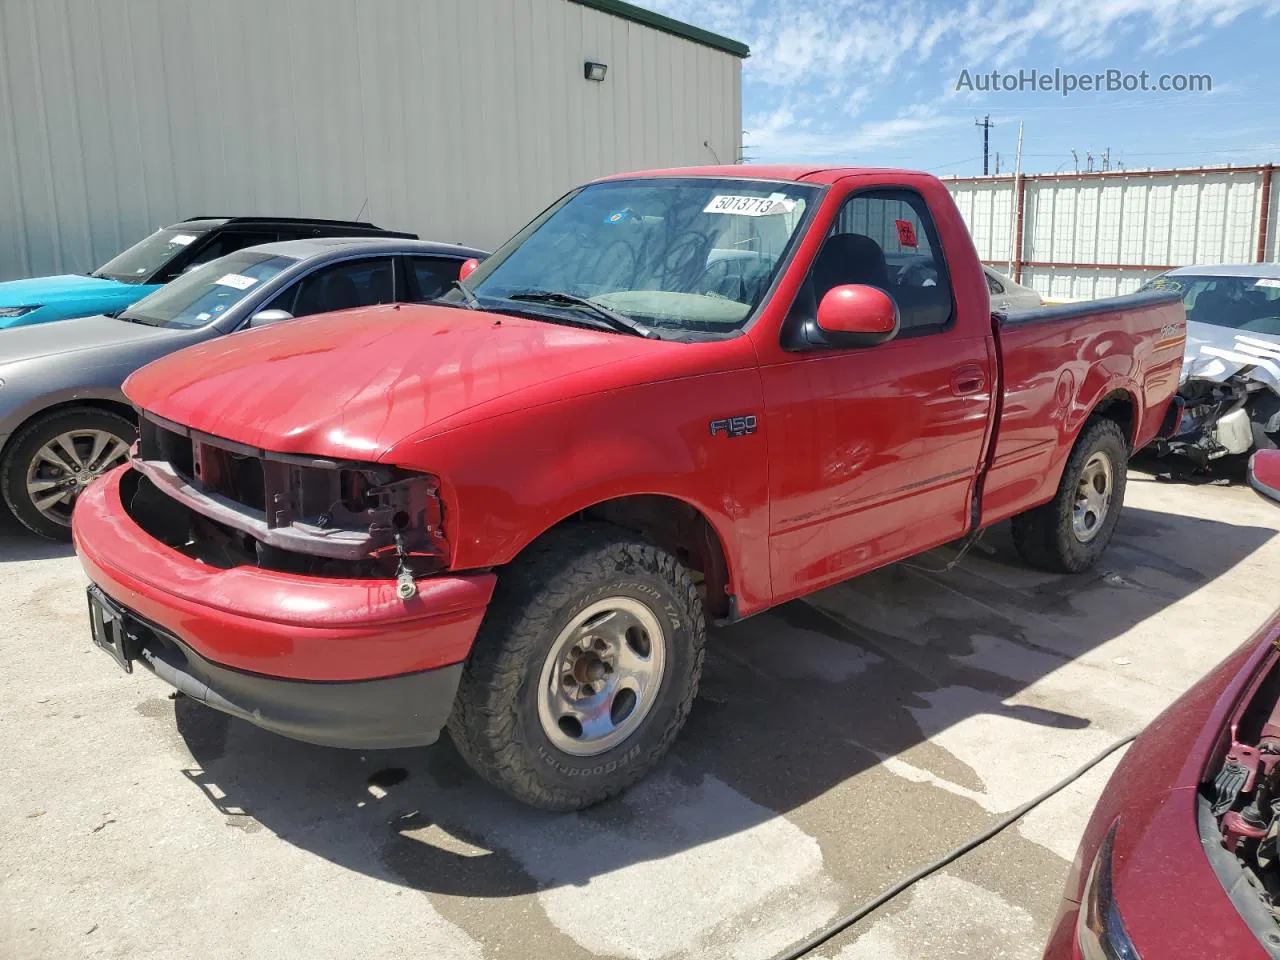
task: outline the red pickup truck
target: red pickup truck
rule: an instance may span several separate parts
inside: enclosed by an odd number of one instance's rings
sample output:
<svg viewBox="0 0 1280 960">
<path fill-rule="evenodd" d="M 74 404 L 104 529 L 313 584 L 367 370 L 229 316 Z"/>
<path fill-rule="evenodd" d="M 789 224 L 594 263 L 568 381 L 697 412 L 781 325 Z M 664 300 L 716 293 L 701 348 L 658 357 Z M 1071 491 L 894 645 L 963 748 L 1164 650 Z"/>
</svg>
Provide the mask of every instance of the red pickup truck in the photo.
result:
<svg viewBox="0 0 1280 960">
<path fill-rule="evenodd" d="M 459 750 L 483 777 L 529 803 L 552 809 L 582 808 L 620 792 L 658 762 L 681 728 L 696 694 L 708 622 L 727 623 L 1012 518 L 1017 547 L 1027 562 L 1064 573 L 1088 569 L 1110 541 L 1123 501 L 1128 456 L 1159 433 L 1178 383 L 1186 323 L 1177 294 L 1149 294 L 1047 309 L 1015 318 L 992 315 L 983 270 L 944 184 L 926 174 L 874 169 L 730 166 L 631 174 L 591 183 L 560 198 L 439 302 L 344 311 L 243 333 L 191 348 L 141 369 L 124 386 L 140 415 L 140 440 L 129 461 L 84 492 L 74 516 L 75 543 L 89 578 L 93 637 L 128 670 L 137 662 L 194 698 L 271 730 L 315 743 L 368 748 L 431 744 L 446 723 Z"/>
</svg>

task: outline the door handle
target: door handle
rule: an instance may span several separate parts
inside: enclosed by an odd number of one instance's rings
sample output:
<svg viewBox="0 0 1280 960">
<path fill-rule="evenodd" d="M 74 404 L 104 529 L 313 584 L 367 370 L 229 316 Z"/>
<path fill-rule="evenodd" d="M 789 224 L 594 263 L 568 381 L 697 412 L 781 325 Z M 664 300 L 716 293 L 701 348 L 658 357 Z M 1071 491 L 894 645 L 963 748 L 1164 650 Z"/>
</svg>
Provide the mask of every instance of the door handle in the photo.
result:
<svg viewBox="0 0 1280 960">
<path fill-rule="evenodd" d="M 984 388 L 986 378 L 984 368 L 975 362 L 958 366 L 952 373 L 950 382 L 952 393 L 957 396 L 965 396 L 978 393 Z"/>
</svg>

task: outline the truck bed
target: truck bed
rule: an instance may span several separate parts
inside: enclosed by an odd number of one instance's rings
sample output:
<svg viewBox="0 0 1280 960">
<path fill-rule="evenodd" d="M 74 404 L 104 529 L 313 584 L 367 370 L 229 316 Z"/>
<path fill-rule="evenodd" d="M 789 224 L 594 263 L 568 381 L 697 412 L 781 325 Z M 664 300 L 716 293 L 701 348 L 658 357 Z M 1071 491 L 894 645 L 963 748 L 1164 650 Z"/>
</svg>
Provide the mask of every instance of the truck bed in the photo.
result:
<svg viewBox="0 0 1280 960">
<path fill-rule="evenodd" d="M 1043 308 L 1011 315 L 993 315 L 993 332 L 1002 378 L 997 407 L 997 427 L 982 499 L 982 525 L 990 524 L 1053 498 L 1065 463 L 1082 422 L 1104 402 L 1128 405 L 1127 431 L 1132 451 L 1140 448 L 1154 438 L 1177 387 L 1185 338 L 1184 312 L 1177 293 L 1151 292 Z"/>
</svg>

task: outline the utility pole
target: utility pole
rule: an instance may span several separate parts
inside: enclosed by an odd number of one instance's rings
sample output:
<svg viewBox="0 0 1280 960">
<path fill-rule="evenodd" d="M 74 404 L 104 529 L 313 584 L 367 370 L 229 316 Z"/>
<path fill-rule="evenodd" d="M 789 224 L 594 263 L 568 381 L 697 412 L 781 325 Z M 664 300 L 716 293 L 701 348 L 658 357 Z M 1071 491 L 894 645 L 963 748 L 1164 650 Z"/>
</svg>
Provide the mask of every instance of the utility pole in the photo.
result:
<svg viewBox="0 0 1280 960">
<path fill-rule="evenodd" d="M 1009 243 L 1010 255 L 1008 275 L 1016 280 L 1015 273 L 1020 275 L 1022 251 L 1014 248 L 1017 244 L 1017 221 L 1020 205 L 1016 199 L 1022 191 L 1022 183 L 1021 162 L 1023 138 L 1023 121 L 1020 120 L 1015 158 L 1015 163 L 1013 183 L 1014 197 L 1014 215 L 1010 221 L 1010 234 Z M 1017 262 L 1017 268 L 1015 272 L 1015 258 Z"/>
<path fill-rule="evenodd" d="M 975 120 L 975 125 L 983 129 L 983 176 L 989 175 L 989 130 L 993 125 L 988 114 L 981 120 Z"/>
<path fill-rule="evenodd" d="M 1086 167 L 1086 172 L 1093 172 L 1093 162 L 1094 158 L 1091 152 L 1087 152 L 1086 155 L 1087 164 Z"/>
<path fill-rule="evenodd" d="M 994 173 L 997 177 L 1000 173 L 1000 155 L 997 151 L 995 155 Z"/>
<path fill-rule="evenodd" d="M 1101 158 L 1101 169 L 1107 172 L 1110 168 L 1110 147 L 1105 148 Z"/>
<path fill-rule="evenodd" d="M 1073 147 L 1070 152 L 1071 152 L 1073 159 L 1074 166 L 1074 170 L 1077 174 L 1079 171 L 1079 163 L 1077 151 Z"/>
</svg>

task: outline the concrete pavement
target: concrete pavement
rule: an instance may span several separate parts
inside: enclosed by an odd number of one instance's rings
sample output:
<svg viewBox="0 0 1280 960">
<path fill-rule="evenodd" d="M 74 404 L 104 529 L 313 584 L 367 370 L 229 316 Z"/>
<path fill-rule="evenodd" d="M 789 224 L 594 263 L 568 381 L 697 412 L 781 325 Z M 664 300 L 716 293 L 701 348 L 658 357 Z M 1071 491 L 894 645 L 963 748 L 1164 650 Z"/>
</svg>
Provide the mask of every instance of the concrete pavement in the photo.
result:
<svg viewBox="0 0 1280 960">
<path fill-rule="evenodd" d="M 712 638 L 700 698 L 671 759 L 624 799 L 581 815 L 557 816 L 527 810 L 477 782 L 446 743 L 428 750 L 360 754 L 293 743 L 180 699 L 144 670 L 127 677 L 89 643 L 82 574 L 67 548 L 39 543 L 7 527 L 0 534 L 0 744 L 0 956 L 7 958 L 458 958 L 732 958 L 764 960 L 971 836 L 1155 714 L 1251 633 L 1271 613 L 1280 561 L 1280 509 L 1243 488 L 1170 486 L 1135 472 L 1116 540 L 1097 572 L 1058 578 L 1021 568 L 1000 528 L 956 570 L 936 572 L 954 554 L 942 549 L 720 631 Z M 1036 957 L 1048 932 L 1079 833 L 1118 756 L 996 839 L 908 892 L 817 953 L 826 960 Z"/>
</svg>

